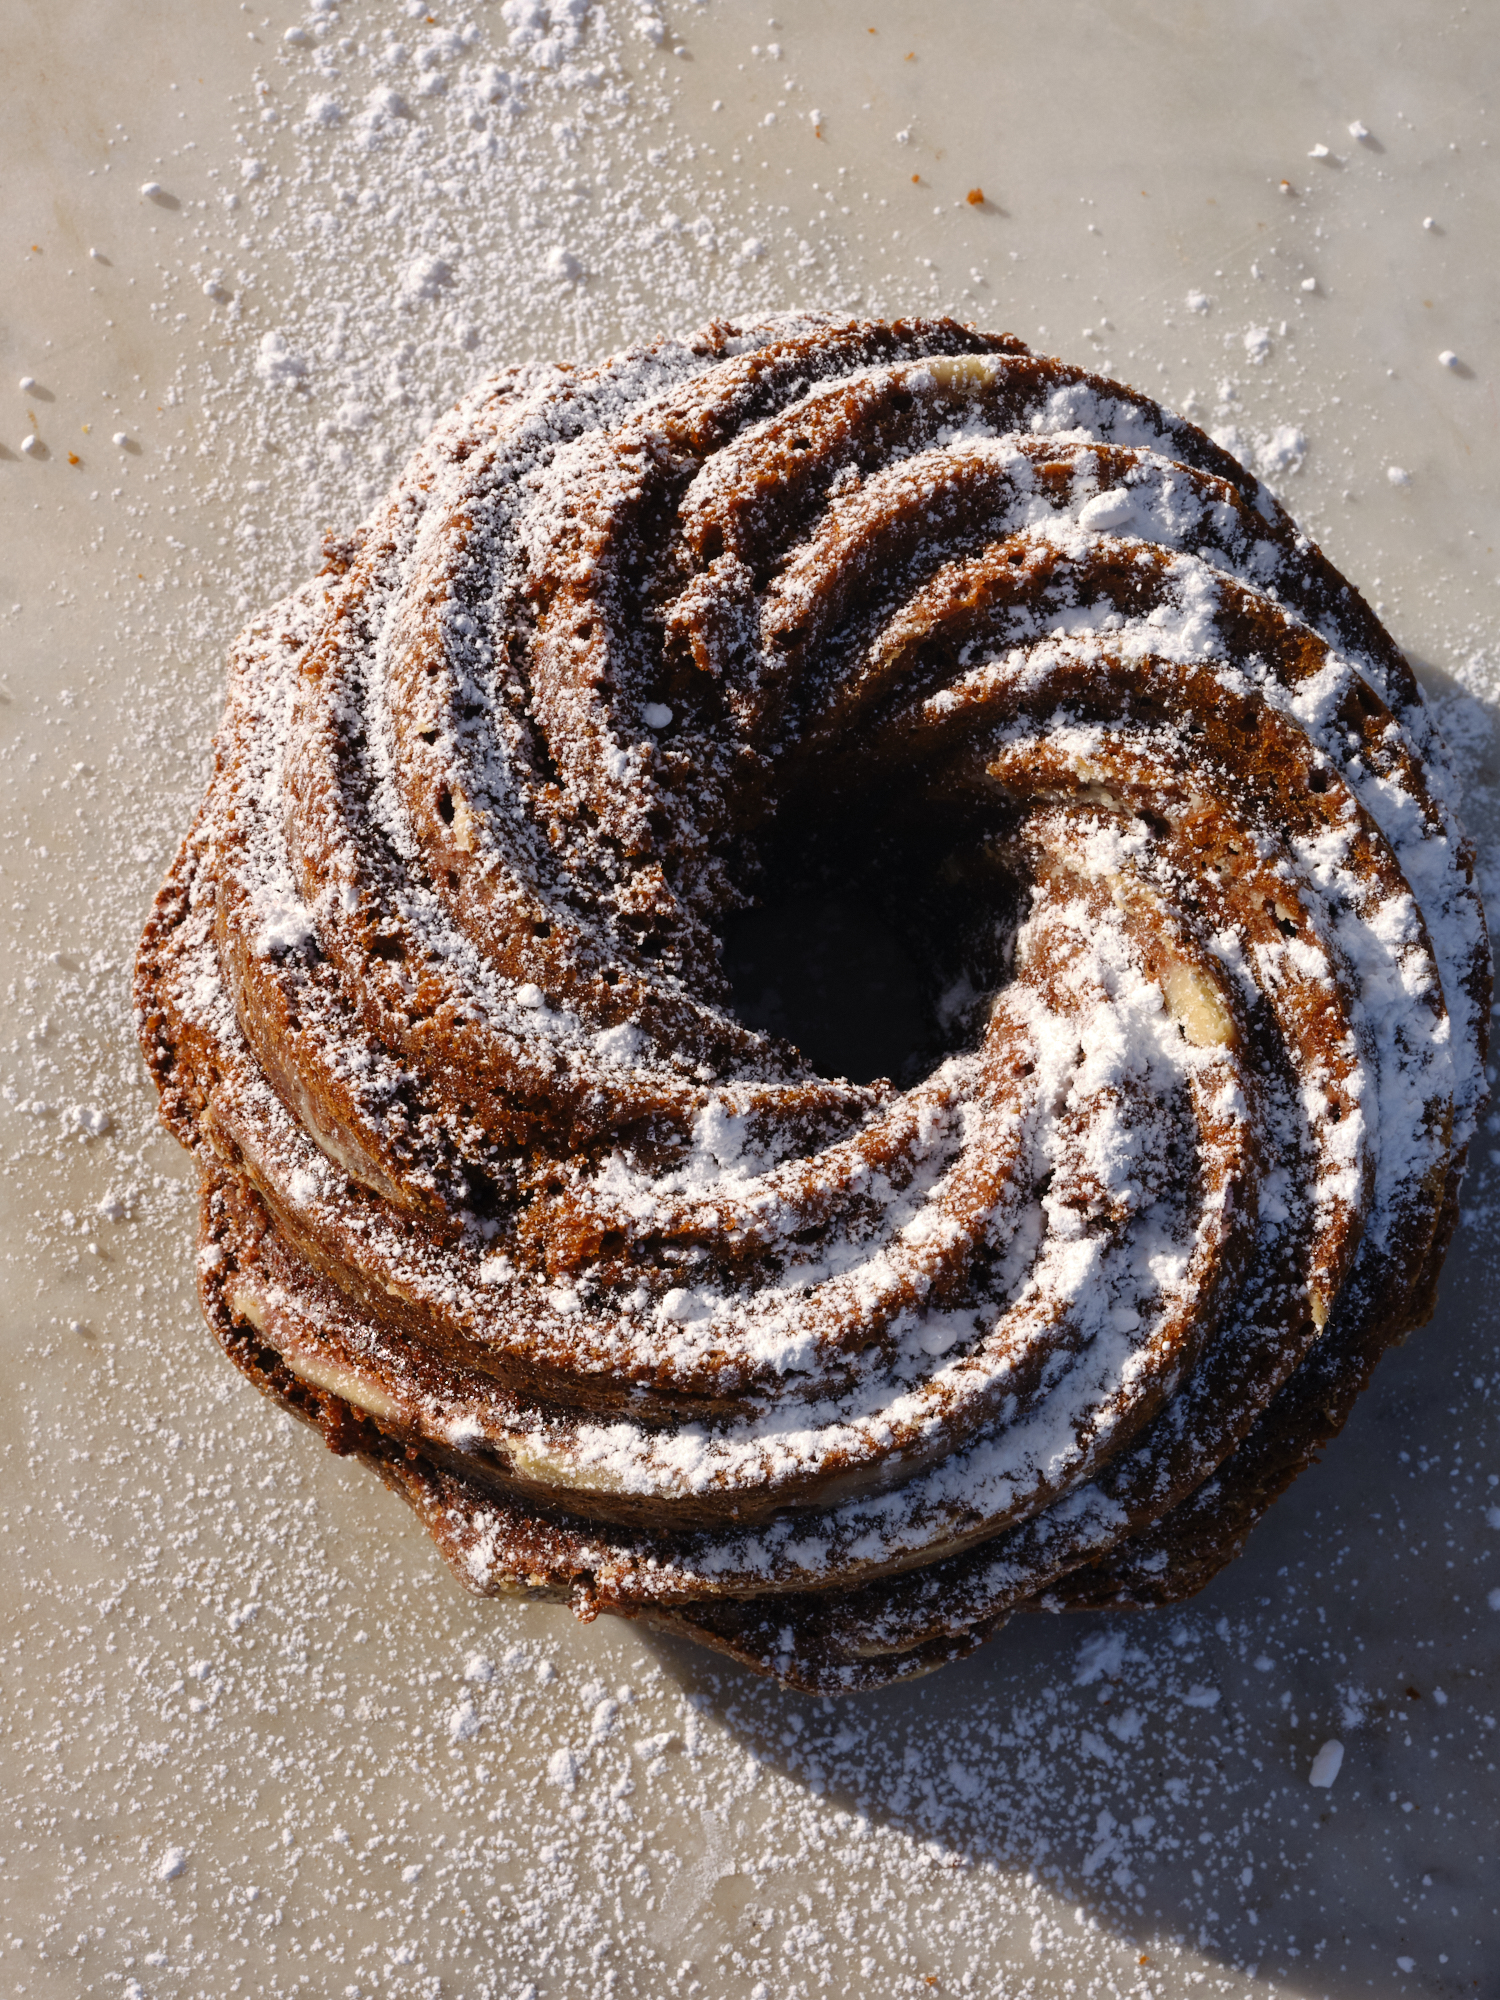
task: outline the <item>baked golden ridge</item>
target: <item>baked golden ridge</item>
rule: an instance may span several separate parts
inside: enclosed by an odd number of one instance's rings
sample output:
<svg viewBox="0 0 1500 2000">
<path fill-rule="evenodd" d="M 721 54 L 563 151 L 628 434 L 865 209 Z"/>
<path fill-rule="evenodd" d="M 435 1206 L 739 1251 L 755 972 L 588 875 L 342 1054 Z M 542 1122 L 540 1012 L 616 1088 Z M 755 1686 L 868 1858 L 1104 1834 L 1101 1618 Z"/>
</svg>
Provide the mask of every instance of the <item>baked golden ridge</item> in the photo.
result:
<svg viewBox="0 0 1500 2000">
<path fill-rule="evenodd" d="M 141 1034 L 169 1126 L 202 1163 L 204 1309 L 227 1352 L 259 1385 L 406 1494 L 465 1584 L 647 1617 L 808 1690 L 870 1688 L 967 1653 L 1017 1608 L 1160 1604 L 1199 1589 L 1342 1421 L 1380 1352 L 1429 1314 L 1482 1094 L 1490 955 L 1449 769 L 1407 662 L 1365 604 L 1252 476 L 1194 427 L 1127 389 L 949 320 L 861 323 L 814 315 L 705 330 L 589 369 L 518 368 L 480 386 L 435 429 L 377 516 L 236 645 L 212 783 L 145 930 L 136 979 Z M 740 912 L 800 881 L 849 886 L 884 914 L 927 981 L 931 1033 L 900 1080 L 835 1078 L 734 1013 L 724 943 Z"/>
</svg>

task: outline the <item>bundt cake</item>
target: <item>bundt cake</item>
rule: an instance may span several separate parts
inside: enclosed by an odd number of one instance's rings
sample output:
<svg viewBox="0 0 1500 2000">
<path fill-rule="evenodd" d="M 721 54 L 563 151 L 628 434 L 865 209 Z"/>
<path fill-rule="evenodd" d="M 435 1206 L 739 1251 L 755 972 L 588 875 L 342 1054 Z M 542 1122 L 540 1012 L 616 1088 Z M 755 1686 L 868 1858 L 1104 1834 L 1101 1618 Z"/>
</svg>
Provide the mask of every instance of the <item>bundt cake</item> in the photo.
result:
<svg viewBox="0 0 1500 2000">
<path fill-rule="evenodd" d="M 406 1495 L 467 1587 L 646 1617 L 810 1691 L 866 1689 L 964 1655 L 1018 1609 L 1156 1605 L 1197 1591 L 1342 1422 L 1380 1352 L 1429 1315 L 1483 1088 L 1490 954 L 1448 765 L 1409 665 L 1368 607 L 1255 478 L 1197 429 L 1131 390 L 945 318 L 871 324 L 815 314 L 708 328 L 593 367 L 519 367 L 483 383 L 436 428 L 377 515 L 236 644 L 211 784 L 147 925 L 136 978 L 140 1031 L 168 1125 L 201 1163 L 203 1306 L 226 1352 L 259 1386 Z M 864 927 L 901 968 L 909 1020 L 887 1020 L 865 957 L 826 945 Z M 841 1027 L 871 1014 L 890 1074 L 840 1074 Z M 769 1014 L 737 969 L 753 945 L 778 994 Z M 807 994 L 806 937 L 823 938 L 821 1015 Z"/>
</svg>

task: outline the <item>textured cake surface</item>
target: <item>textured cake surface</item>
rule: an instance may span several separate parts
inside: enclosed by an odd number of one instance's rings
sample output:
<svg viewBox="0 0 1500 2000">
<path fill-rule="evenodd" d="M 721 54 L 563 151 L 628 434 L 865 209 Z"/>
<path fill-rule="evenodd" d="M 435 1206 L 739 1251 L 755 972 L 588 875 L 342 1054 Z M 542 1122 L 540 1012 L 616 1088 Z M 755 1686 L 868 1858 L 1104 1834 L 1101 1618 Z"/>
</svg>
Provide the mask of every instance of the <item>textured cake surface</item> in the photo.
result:
<svg viewBox="0 0 1500 2000">
<path fill-rule="evenodd" d="M 930 1669 L 982 1642 L 1014 1609 L 1152 1605 L 1198 1590 L 1341 1423 L 1382 1350 L 1429 1315 L 1483 1090 L 1491 960 L 1449 767 L 1408 664 L 1368 607 L 1255 479 L 1194 427 L 1128 389 L 949 320 L 863 324 L 814 316 L 708 329 L 592 368 L 519 368 L 483 384 L 437 427 L 377 515 L 237 644 L 211 785 L 147 926 L 136 979 L 141 1032 L 168 1123 L 202 1163 L 204 1310 L 232 1360 L 408 1497 L 465 1583 L 655 1619 L 803 1688 L 847 1691 Z M 729 964 L 735 927 L 788 901 L 817 914 L 850 897 L 895 939 L 921 993 L 922 1033 L 893 1078 L 826 1075 L 798 1044 L 750 1025 Z"/>
</svg>

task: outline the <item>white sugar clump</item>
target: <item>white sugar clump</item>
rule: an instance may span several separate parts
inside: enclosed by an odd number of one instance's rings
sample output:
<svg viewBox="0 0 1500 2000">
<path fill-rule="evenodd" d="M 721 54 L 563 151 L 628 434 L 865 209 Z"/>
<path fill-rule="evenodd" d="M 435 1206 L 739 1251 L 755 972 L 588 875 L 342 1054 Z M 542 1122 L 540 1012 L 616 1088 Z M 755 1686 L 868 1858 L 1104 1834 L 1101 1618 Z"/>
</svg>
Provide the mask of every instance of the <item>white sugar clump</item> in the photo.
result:
<svg viewBox="0 0 1500 2000">
<path fill-rule="evenodd" d="M 1312 1787 L 1326 1789 L 1331 1787 L 1339 1774 L 1344 1757 L 1344 1745 L 1337 1739 L 1329 1739 L 1321 1746 L 1314 1759 L 1309 1775 L 1309 1782 Z"/>
<path fill-rule="evenodd" d="M 1308 450 L 1306 434 L 1296 425 L 1284 424 L 1276 427 L 1269 433 L 1257 439 L 1255 449 L 1255 469 L 1263 477 L 1271 479 L 1298 471 Z"/>
<path fill-rule="evenodd" d="M 1117 529 L 1132 517 L 1136 506 L 1134 495 L 1126 488 L 1115 488 L 1095 496 L 1082 507 L 1078 517 L 1080 525 L 1087 530 L 1096 532 Z"/>
<path fill-rule="evenodd" d="M 564 1745 L 552 1753 L 547 1762 L 547 1777 L 550 1784 L 565 1790 L 573 1790 L 579 1775 L 579 1766 L 572 1750 Z"/>
<path fill-rule="evenodd" d="M 314 936 L 312 914 L 308 907 L 291 895 L 265 888 L 256 901 L 261 920 L 253 942 L 256 955 L 262 958 L 299 948 Z"/>
<path fill-rule="evenodd" d="M 1115 1629 L 1091 1634 L 1079 1646 L 1074 1665 L 1073 1680 L 1075 1686 L 1090 1686 L 1102 1679 L 1116 1680 L 1124 1670 L 1127 1648 L 1126 1634 L 1121 1630 Z"/>
<path fill-rule="evenodd" d="M 469 1741 L 477 1734 L 481 1726 L 481 1720 L 474 1706 L 472 1699 L 467 1696 L 449 1712 L 447 1720 L 447 1733 L 450 1741 L 456 1743 Z"/>
<path fill-rule="evenodd" d="M 431 300 L 453 282 L 454 274 L 452 264 L 441 256 L 420 256 L 408 264 L 402 276 L 400 287 L 403 298 L 414 303 Z"/>
<path fill-rule="evenodd" d="M 267 386 L 285 388 L 299 384 L 308 375 L 308 363 L 306 357 L 292 349 L 281 331 L 273 328 L 261 337 L 255 361 L 255 372 Z"/>
</svg>

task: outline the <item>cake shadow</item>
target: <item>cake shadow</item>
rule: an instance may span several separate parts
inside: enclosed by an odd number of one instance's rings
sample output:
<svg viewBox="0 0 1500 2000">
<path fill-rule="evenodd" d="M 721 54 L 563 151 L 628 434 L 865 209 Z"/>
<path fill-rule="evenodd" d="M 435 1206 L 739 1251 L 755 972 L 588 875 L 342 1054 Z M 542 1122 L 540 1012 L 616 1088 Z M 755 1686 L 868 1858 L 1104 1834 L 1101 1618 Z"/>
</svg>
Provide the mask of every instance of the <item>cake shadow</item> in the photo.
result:
<svg viewBox="0 0 1500 2000">
<path fill-rule="evenodd" d="M 702 1717 L 781 1782 L 819 1801 L 819 1820 L 855 1847 L 872 1824 L 905 1837 L 915 1865 L 953 1871 L 958 1909 L 965 1874 L 978 1870 L 1007 1882 L 1016 1898 L 1015 1977 L 1042 1974 L 1055 1947 L 1033 1954 L 1033 1920 L 1142 1968 L 1308 1980 L 1320 1995 L 1366 1994 L 1372 1968 L 1397 1979 L 1397 1959 L 1452 1970 L 1455 1993 L 1484 1978 L 1485 1863 L 1472 1851 L 1473 1811 L 1454 1813 L 1455 1784 L 1480 1775 L 1499 1684 L 1482 1591 L 1453 1587 L 1488 1554 L 1482 1477 L 1457 1521 L 1448 1467 L 1487 1464 L 1484 1398 L 1453 1404 L 1453 1386 L 1493 1375 L 1491 1291 L 1482 1231 L 1500 1175 L 1488 1167 L 1472 1194 L 1478 1226 L 1454 1251 L 1436 1320 L 1385 1360 L 1343 1434 L 1257 1527 L 1244 1555 L 1180 1610 L 1016 1618 L 978 1653 L 927 1678 L 837 1700 L 794 1695 L 672 1636 L 651 1633 L 644 1644 Z M 726 1847 L 720 1901 L 755 1850 L 753 1810 Z M 1342 1771 L 1329 1789 L 1309 1783 L 1316 1752 L 1331 1739 L 1343 1745 Z M 1458 1573 L 1423 1559 L 1422 1547 L 1447 1548 Z"/>
</svg>

